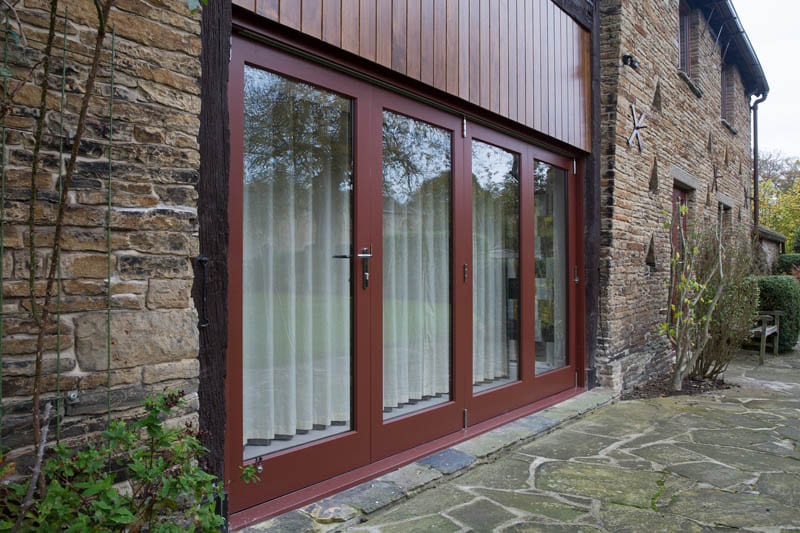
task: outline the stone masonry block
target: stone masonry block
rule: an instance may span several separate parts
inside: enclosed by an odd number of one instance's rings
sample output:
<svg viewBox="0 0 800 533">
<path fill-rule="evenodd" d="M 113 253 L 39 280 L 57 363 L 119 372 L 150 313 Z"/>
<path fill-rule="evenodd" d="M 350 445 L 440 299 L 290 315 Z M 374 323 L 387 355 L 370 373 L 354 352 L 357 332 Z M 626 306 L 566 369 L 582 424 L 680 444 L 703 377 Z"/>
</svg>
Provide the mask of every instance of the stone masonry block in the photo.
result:
<svg viewBox="0 0 800 533">
<path fill-rule="evenodd" d="M 151 309 L 168 308 L 184 309 L 191 306 L 191 294 L 192 280 L 154 279 L 149 280 L 149 289 L 147 295 L 147 307 Z"/>
<path fill-rule="evenodd" d="M 169 311 L 125 311 L 113 313 L 111 319 L 111 368 L 126 368 L 178 360 L 196 358 L 198 346 L 195 312 L 187 310 L 171 310 Z M 75 318 L 76 344 L 76 355 L 82 370 L 106 370 L 106 317 L 104 313 L 89 313 Z"/>
<path fill-rule="evenodd" d="M 147 365 L 143 367 L 142 379 L 143 383 L 148 384 L 158 383 L 163 381 L 179 379 L 190 379 L 197 378 L 199 374 L 199 359 L 186 359 L 179 361 L 162 363 L 151 365 Z"/>
</svg>

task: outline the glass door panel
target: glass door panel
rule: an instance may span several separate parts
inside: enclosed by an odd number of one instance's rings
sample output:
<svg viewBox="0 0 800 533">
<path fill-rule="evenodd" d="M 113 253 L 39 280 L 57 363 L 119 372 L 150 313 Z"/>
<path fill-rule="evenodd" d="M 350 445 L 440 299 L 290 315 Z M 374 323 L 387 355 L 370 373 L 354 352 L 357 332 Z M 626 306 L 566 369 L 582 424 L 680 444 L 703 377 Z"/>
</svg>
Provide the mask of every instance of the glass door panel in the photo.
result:
<svg viewBox="0 0 800 533">
<path fill-rule="evenodd" d="M 534 198 L 535 310 L 535 373 L 540 374 L 567 366 L 567 269 L 567 203 L 566 188 L 567 174 L 565 170 L 537 160 L 534 172 Z"/>
<path fill-rule="evenodd" d="M 389 111 L 383 111 L 382 132 L 383 181 L 382 185 L 383 255 L 382 265 L 383 279 L 383 416 L 385 420 L 449 401 L 451 394 L 451 332 L 450 277 L 452 138 L 450 131 Z"/>
<path fill-rule="evenodd" d="M 520 315 L 519 296 L 519 156 L 506 150 L 472 139 L 472 191 L 473 321 L 472 380 L 474 392 L 480 392 L 518 380 L 519 374 L 519 319 Z"/>
<path fill-rule="evenodd" d="M 353 164 L 351 99 L 253 67 L 244 66 L 244 149 L 242 297 L 243 335 L 243 429 L 244 459 L 262 456 L 352 429 L 352 289 L 351 284 Z"/>
</svg>

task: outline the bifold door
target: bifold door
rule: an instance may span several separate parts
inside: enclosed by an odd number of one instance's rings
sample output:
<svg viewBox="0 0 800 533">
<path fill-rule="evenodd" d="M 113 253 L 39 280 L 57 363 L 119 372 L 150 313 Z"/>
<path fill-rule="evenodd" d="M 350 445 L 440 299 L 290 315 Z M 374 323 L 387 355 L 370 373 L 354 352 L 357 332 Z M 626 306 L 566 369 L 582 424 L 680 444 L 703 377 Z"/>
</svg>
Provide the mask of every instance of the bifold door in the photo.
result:
<svg viewBox="0 0 800 533">
<path fill-rule="evenodd" d="M 231 146 L 229 338 L 227 396 L 226 472 L 232 512 L 286 495 L 575 386 L 580 316 L 579 286 L 581 217 L 573 161 L 409 98 L 236 36 L 230 74 Z M 254 464 L 262 480 L 248 486 L 237 475 L 243 464 Z"/>
</svg>

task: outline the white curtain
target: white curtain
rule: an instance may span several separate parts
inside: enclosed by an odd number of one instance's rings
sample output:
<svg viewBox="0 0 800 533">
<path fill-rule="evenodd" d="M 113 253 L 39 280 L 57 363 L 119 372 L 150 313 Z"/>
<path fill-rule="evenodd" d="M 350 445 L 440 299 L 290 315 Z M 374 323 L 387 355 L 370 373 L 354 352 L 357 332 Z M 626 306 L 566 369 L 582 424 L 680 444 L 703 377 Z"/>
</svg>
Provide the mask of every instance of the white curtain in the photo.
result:
<svg viewBox="0 0 800 533">
<path fill-rule="evenodd" d="M 473 384 L 477 385 L 505 378 L 512 378 L 510 364 L 517 359 L 517 346 L 508 324 L 517 317 L 518 296 L 510 293 L 512 285 L 518 281 L 518 157 L 499 148 L 473 140 L 472 151 L 473 197 L 473 275 Z"/>
<path fill-rule="evenodd" d="M 537 372 L 542 372 L 566 366 L 566 345 L 567 277 L 569 273 L 566 262 L 567 258 L 566 217 L 567 210 L 566 199 L 566 171 L 541 162 L 536 163 L 535 217 L 536 299 L 536 317 L 535 330 L 538 349 L 544 349 L 545 354 L 537 353 Z M 545 362 L 540 366 L 539 361 Z"/>
<path fill-rule="evenodd" d="M 352 252 L 349 127 L 349 103 L 340 97 L 249 67 L 246 72 L 245 108 L 246 114 L 243 232 L 243 401 L 244 445 L 266 445 L 272 439 L 289 440 L 295 435 L 335 424 L 349 426 L 351 415 L 351 312 L 350 261 L 333 256 Z"/>
<path fill-rule="evenodd" d="M 450 134 L 438 128 L 391 112 L 384 112 L 383 261 L 383 405 L 386 412 L 432 397 L 448 396 L 450 388 L 450 276 Z"/>
</svg>

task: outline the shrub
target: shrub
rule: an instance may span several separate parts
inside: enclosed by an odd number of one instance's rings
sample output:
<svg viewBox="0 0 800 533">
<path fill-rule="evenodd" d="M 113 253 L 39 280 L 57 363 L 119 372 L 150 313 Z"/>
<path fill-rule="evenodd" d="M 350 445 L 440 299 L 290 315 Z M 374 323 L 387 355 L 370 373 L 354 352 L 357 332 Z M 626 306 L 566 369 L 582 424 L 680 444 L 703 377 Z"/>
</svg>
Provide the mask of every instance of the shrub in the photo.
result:
<svg viewBox="0 0 800 533">
<path fill-rule="evenodd" d="M 777 269 L 778 273 L 783 274 L 791 274 L 793 266 L 800 266 L 800 253 L 794 253 L 792 254 L 783 254 L 779 256 L 777 265 Z"/>
<path fill-rule="evenodd" d="M 215 531 L 224 521 L 215 511 L 215 497 L 218 491 L 214 476 L 206 473 L 198 465 L 197 460 L 205 451 L 189 427 L 167 427 L 162 421 L 179 402 L 181 393 L 175 392 L 148 399 L 145 403 L 145 417 L 131 424 L 113 420 L 106 431 L 87 446 L 75 450 L 58 444 L 43 466 L 47 490 L 35 495 L 32 501 L 26 499 L 29 481 L 22 483 L 3 483 L 0 487 L 0 530 L 37 531 L 195 531 Z M 118 490 L 115 484 L 119 479 L 130 482 L 131 491 Z M 0 470 L 5 478 L 9 476 L 9 465 Z"/>
<path fill-rule="evenodd" d="M 690 374 L 693 379 L 700 380 L 708 379 L 715 380 L 724 372 L 738 347 L 749 337 L 758 306 L 758 284 L 755 278 L 750 276 L 754 261 L 750 239 L 742 232 L 728 230 L 722 238 L 722 265 L 726 284 L 718 303 L 710 316 L 709 338 L 704 348 L 698 357 Z M 702 271 L 707 270 L 710 257 L 705 255 L 698 268 Z M 713 293 L 720 282 L 719 278 L 713 278 L 709 290 Z"/>
<path fill-rule="evenodd" d="M 791 276 L 783 275 L 763 276 L 757 278 L 759 287 L 759 309 L 764 311 L 771 310 L 779 310 L 785 313 L 780 319 L 779 348 L 781 352 L 791 350 L 797 342 L 800 331 L 800 283 Z"/>
</svg>

